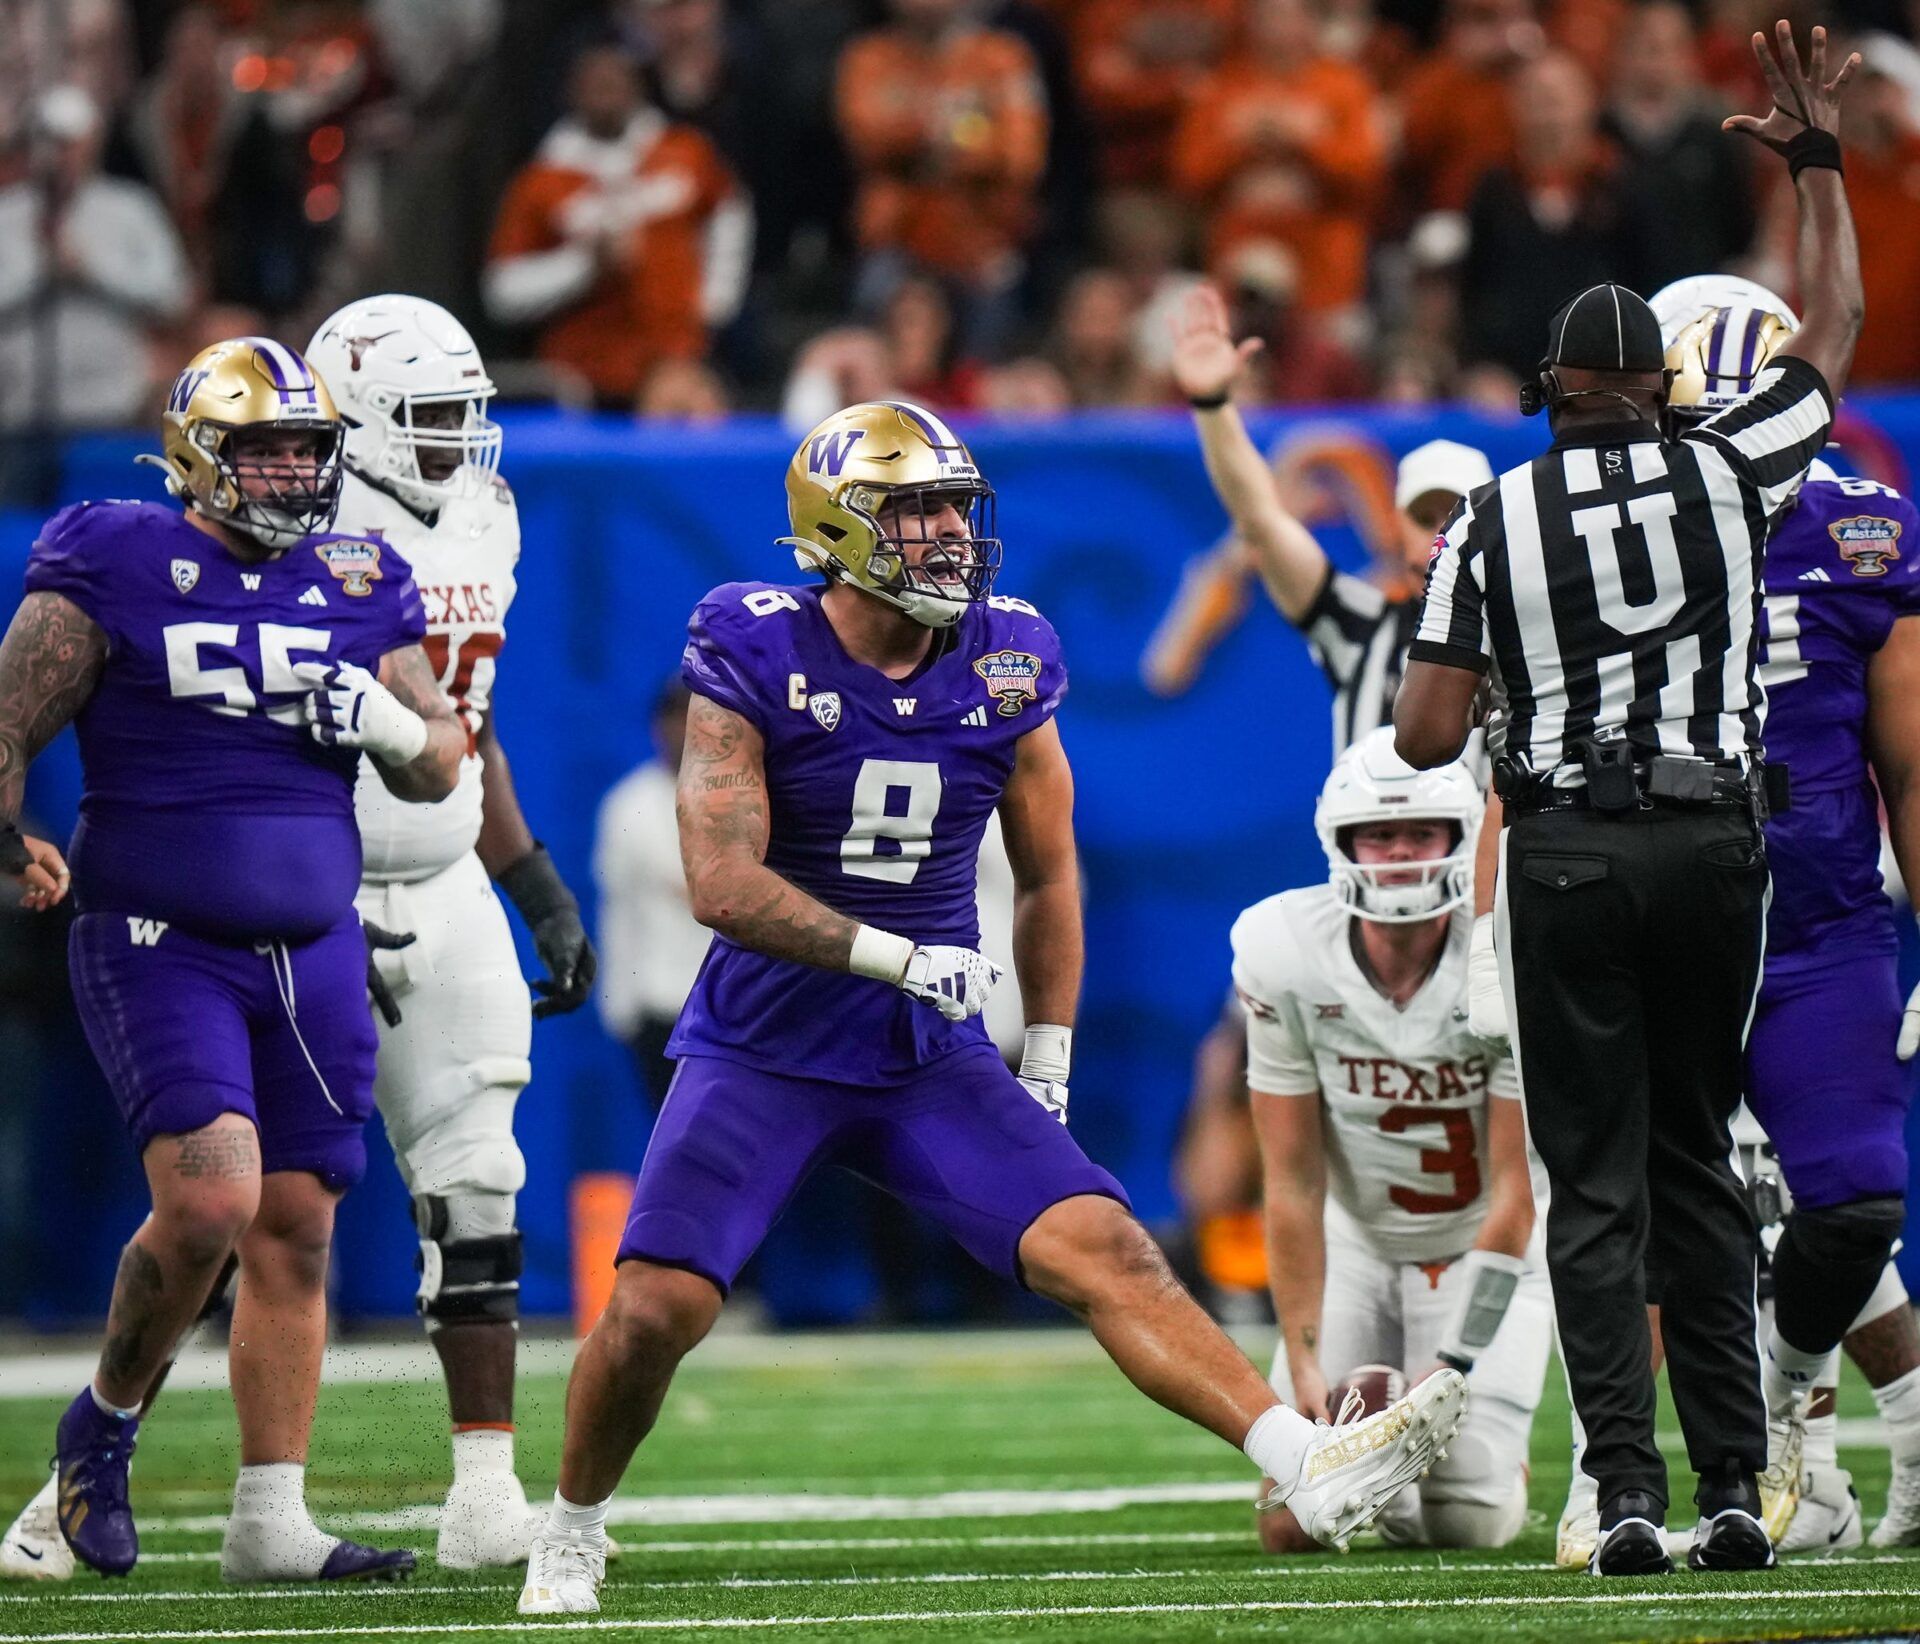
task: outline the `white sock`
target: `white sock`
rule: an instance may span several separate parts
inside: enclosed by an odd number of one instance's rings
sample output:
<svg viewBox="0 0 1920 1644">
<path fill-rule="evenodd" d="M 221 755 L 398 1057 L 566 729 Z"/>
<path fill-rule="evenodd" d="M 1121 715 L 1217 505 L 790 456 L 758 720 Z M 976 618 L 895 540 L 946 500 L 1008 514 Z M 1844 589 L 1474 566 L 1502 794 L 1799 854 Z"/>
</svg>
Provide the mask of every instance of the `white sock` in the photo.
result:
<svg viewBox="0 0 1920 1644">
<path fill-rule="evenodd" d="M 585 1535 L 590 1538 L 604 1536 L 608 1510 L 612 1496 L 593 1504 L 579 1505 L 569 1501 L 556 1490 L 548 1523 L 552 1530 L 574 1536 Z"/>
<path fill-rule="evenodd" d="M 464 1478 L 485 1474 L 514 1473 L 514 1435 L 512 1429 L 476 1428 L 453 1431 L 451 1442 L 455 1484 Z"/>
<path fill-rule="evenodd" d="M 1830 1349 L 1811 1354 L 1783 1341 L 1776 1325 L 1770 1327 L 1762 1365 L 1764 1394 L 1770 1416 L 1783 1416 L 1796 1395 L 1808 1392 L 1816 1383 L 1830 1356 Z"/>
<path fill-rule="evenodd" d="M 1920 1463 L 1920 1367 L 1872 1390 L 1877 1407 L 1890 1432 L 1890 1446 L 1894 1461 L 1909 1465 Z"/>
<path fill-rule="evenodd" d="M 304 1497 L 304 1463 L 242 1465 L 236 1481 L 234 1503 L 222 1549 L 222 1571 L 244 1573 L 238 1579 L 313 1579 L 339 1541 L 312 1522 Z"/>
<path fill-rule="evenodd" d="M 1316 1436 L 1317 1426 L 1291 1407 L 1277 1403 L 1257 1417 L 1243 1442 L 1243 1452 L 1284 1492 L 1290 1492 L 1299 1474 L 1306 1450 Z"/>
<path fill-rule="evenodd" d="M 97 1408 L 103 1413 L 125 1420 L 136 1419 L 140 1413 L 139 1407 L 124 1409 L 109 1402 L 101 1394 L 96 1385 L 89 1383 L 89 1391 Z"/>
<path fill-rule="evenodd" d="M 1837 1468 L 1837 1413 L 1831 1411 L 1825 1415 L 1807 1418 L 1804 1424 L 1805 1432 L 1803 1455 L 1805 1464 L 1810 1467 Z M 1821 1389 L 1831 1394 L 1831 1389 L 1823 1381 Z"/>
<path fill-rule="evenodd" d="M 235 1512 L 238 1516 L 305 1519 L 308 1515 L 304 1497 L 304 1464 L 296 1463 L 242 1465 L 237 1476 L 234 1498 Z"/>
</svg>

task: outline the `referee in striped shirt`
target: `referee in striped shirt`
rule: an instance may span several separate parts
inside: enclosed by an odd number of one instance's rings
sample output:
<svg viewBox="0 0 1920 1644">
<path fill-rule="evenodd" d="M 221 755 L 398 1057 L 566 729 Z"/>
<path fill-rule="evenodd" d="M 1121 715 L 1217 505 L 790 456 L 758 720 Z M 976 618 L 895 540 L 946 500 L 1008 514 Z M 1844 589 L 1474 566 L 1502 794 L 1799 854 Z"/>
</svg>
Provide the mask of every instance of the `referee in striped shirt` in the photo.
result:
<svg viewBox="0 0 1920 1644">
<path fill-rule="evenodd" d="M 1740 1099 L 1743 1044 L 1761 964 L 1768 877 L 1760 826 L 1766 807 L 1754 622 L 1768 525 L 1825 442 L 1863 314 L 1857 247 L 1839 168 L 1838 108 L 1857 57 L 1827 82 L 1825 31 L 1815 28 L 1806 70 L 1783 20 L 1777 61 L 1761 34 L 1753 42 L 1775 104 L 1766 117 L 1729 120 L 1785 157 L 1795 179 L 1805 323 L 1756 379 L 1753 396 L 1669 442 L 1660 426 L 1668 382 L 1658 324 L 1641 298 L 1614 285 L 1581 292 L 1553 319 L 1537 382 L 1523 391 L 1523 410 L 1550 412 L 1552 449 L 1471 494 L 1434 548 L 1426 601 L 1395 712 L 1398 751 L 1416 766 L 1440 765 L 1460 749 L 1484 675 L 1491 672 L 1490 740 L 1508 823 L 1501 847 L 1495 934 L 1533 1138 L 1549 1173 L 1548 1255 L 1568 1372 L 1601 1507 L 1596 1574 L 1651 1574 L 1672 1568 L 1662 1538 L 1668 1479 L 1655 1439 L 1646 1270 L 1662 1280 L 1664 1348 L 1702 1512 L 1689 1563 L 1708 1570 L 1770 1567 L 1774 1551 L 1760 1520 L 1767 1433 L 1755 1342 L 1753 1228 L 1730 1162 L 1729 1121 Z"/>
</svg>

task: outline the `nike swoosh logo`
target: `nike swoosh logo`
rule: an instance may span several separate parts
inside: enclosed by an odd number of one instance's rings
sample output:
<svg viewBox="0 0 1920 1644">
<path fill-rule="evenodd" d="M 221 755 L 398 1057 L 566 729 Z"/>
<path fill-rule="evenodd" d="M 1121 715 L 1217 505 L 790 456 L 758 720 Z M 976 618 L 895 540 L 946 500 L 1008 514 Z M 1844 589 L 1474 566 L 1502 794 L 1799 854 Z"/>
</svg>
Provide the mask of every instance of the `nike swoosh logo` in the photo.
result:
<svg viewBox="0 0 1920 1644">
<path fill-rule="evenodd" d="M 43 1560 L 44 1554 L 34 1550 L 22 1544 L 16 1543 L 16 1549 L 24 1556 L 36 1562 Z"/>
</svg>

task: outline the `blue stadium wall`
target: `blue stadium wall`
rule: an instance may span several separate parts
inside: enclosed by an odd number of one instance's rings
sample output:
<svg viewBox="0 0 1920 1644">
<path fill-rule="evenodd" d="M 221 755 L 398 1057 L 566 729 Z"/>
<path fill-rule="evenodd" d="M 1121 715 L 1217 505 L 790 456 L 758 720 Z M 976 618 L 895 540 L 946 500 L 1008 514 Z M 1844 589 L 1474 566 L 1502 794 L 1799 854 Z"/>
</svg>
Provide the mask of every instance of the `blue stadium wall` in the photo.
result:
<svg viewBox="0 0 1920 1644">
<path fill-rule="evenodd" d="M 1227 983 L 1226 929 L 1241 906 L 1325 871 L 1311 828 L 1311 804 L 1329 760 L 1329 692 L 1300 645 L 1261 599 L 1216 648 L 1190 692 L 1164 701 L 1142 687 L 1140 658 L 1190 559 L 1223 527 L 1184 416 L 1104 413 L 1055 424 L 977 428 L 975 452 L 998 488 L 1006 558 L 999 589 L 1035 602 L 1061 631 L 1073 681 L 1061 727 L 1076 768 L 1087 887 L 1088 964 L 1074 1081 L 1074 1130 L 1092 1155 L 1116 1171 L 1149 1221 L 1174 1212 L 1169 1172 L 1196 1042 L 1218 1011 Z M 689 609 L 708 587 L 734 578 L 789 578 L 781 475 L 794 441 L 772 421 L 744 419 L 710 430 L 671 430 L 542 415 L 509 419 L 505 469 L 519 498 L 524 534 L 521 587 L 501 665 L 497 720 L 529 818 L 595 916 L 589 863 L 596 804 L 612 783 L 648 754 L 648 704 L 677 661 Z M 145 1211 L 143 1179 L 76 1029 L 33 1032 L 35 1011 L 59 1025 L 57 951 L 44 947 L 0 1014 L 0 1253 L 0 1313 L 52 1328 L 102 1312 L 118 1247 Z M 529 1312 L 568 1309 L 567 1183 L 581 1170 L 637 1167 L 648 1117 L 626 1057 L 589 1010 L 536 1026 L 533 1082 L 520 1103 Z M 369 1176 L 341 1210 L 337 1303 L 344 1317 L 408 1313 L 414 1284 L 409 1213 L 375 1123 Z M 1262 422 L 1263 438 L 1327 429 L 1384 462 L 1423 440 L 1443 434 L 1483 445 L 1499 468 L 1539 450 L 1545 425 L 1448 413 L 1317 414 Z M 1904 459 L 1920 468 L 1920 397 L 1857 397 L 1851 449 L 1860 466 L 1900 483 Z M 130 462 L 147 441 L 118 436 L 75 440 L 66 456 L 64 498 L 158 496 L 155 473 Z M 41 760 L 28 795 L 32 814 L 63 838 L 78 794 L 77 762 L 68 736 Z M 797 1315 L 844 1316 L 845 1275 L 824 1259 L 816 1276 L 804 1256 L 783 1275 Z M 14 588 L 38 520 L 0 512 L 0 576 Z M 1357 569 L 1367 556 L 1349 529 L 1326 534 L 1335 557 Z"/>
</svg>

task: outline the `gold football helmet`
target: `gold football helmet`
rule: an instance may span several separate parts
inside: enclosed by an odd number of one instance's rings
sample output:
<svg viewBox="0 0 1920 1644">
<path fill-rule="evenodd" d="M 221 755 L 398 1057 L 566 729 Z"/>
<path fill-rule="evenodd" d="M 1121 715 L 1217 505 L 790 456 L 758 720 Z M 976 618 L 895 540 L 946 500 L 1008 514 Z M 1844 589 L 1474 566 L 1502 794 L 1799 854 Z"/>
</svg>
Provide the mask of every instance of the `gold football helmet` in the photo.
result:
<svg viewBox="0 0 1920 1644">
<path fill-rule="evenodd" d="M 163 462 L 170 492 L 205 515 L 246 533 L 269 549 L 281 550 L 330 525 L 337 510 L 344 471 L 341 463 L 344 428 L 327 389 L 299 354 L 270 338 L 245 337 L 219 342 L 198 353 L 175 380 L 162 417 Z M 283 437 L 287 431 L 312 435 L 305 449 Z"/>
<path fill-rule="evenodd" d="M 1682 426 L 1705 419 L 1747 397 L 1762 367 L 1799 326 L 1796 318 L 1781 298 L 1754 282 L 1730 276 L 1707 276 L 1678 282 L 1657 294 L 1650 304 L 1662 325 L 1666 363 L 1674 374 L 1667 404 L 1673 421 Z"/>
<path fill-rule="evenodd" d="M 779 540 L 792 547 L 799 566 L 861 589 L 930 628 L 956 624 L 969 605 L 987 599 L 1000 563 L 1001 544 L 994 532 L 995 497 L 966 447 L 939 417 L 920 407 L 900 401 L 858 403 L 826 419 L 801 442 L 785 477 L 793 535 Z M 966 536 L 934 536 L 935 520 L 951 505 L 966 524 Z"/>
</svg>

